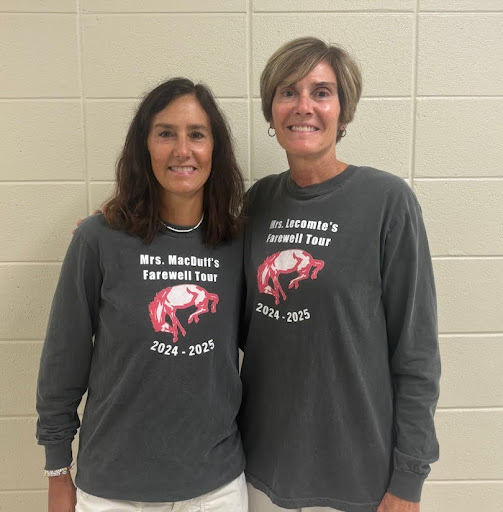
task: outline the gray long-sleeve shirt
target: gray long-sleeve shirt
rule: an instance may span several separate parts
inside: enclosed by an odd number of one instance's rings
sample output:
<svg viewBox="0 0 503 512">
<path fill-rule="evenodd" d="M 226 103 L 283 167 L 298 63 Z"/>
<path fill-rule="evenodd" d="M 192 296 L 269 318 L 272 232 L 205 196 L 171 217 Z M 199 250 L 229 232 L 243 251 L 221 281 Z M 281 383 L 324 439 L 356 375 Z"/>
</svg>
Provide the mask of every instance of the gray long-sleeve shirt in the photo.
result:
<svg viewBox="0 0 503 512">
<path fill-rule="evenodd" d="M 77 485 L 86 492 L 105 498 L 152 502 L 185 500 L 209 492 L 237 477 L 244 470 L 244 458 L 236 418 L 241 398 L 237 347 L 242 279 L 242 238 L 211 249 L 202 244 L 201 228 L 189 233 L 162 232 L 147 246 L 141 240 L 109 227 L 100 214 L 86 220 L 73 237 L 64 262 L 52 307 L 40 368 L 37 403 L 39 418 L 36 435 L 46 451 L 46 470 L 68 466 L 72 460 L 71 443 L 79 426 L 77 407 L 87 389 L 88 395 L 79 438 Z"/>
<path fill-rule="evenodd" d="M 374 512 L 386 490 L 406 500 L 417 501 L 430 464 L 439 457 L 433 417 L 438 395 L 439 365 L 435 292 L 430 255 L 419 204 L 404 180 L 371 168 L 349 166 L 343 173 L 323 183 L 303 188 L 296 186 L 287 172 L 262 179 L 249 190 L 249 223 L 245 237 L 245 269 L 247 288 L 245 323 L 248 327 L 242 376 L 244 396 L 239 421 L 247 462 L 247 477 L 253 485 L 264 492 L 279 506 L 287 508 L 326 506 L 350 512 Z"/>
</svg>

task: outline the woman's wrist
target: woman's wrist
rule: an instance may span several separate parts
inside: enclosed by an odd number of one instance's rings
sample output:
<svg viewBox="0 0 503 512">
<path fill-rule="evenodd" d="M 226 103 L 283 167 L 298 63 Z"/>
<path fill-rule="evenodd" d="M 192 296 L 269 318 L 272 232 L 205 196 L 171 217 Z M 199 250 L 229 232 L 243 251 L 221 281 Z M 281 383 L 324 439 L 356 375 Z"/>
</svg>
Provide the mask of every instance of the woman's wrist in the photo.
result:
<svg viewBox="0 0 503 512">
<path fill-rule="evenodd" d="M 44 470 L 44 475 L 48 477 L 56 477 L 64 475 L 69 474 L 73 464 L 72 465 L 65 467 L 57 469 L 51 470 Z"/>
</svg>

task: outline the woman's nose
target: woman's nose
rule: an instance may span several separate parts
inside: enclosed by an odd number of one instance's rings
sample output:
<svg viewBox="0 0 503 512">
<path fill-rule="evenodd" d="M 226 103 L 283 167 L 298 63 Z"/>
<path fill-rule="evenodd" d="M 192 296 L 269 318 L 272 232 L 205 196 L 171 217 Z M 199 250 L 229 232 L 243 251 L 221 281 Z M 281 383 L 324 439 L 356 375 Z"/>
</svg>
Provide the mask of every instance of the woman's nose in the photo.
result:
<svg viewBox="0 0 503 512">
<path fill-rule="evenodd" d="M 178 138 L 175 145 L 174 152 L 175 156 L 179 158 L 185 158 L 189 156 L 190 152 L 190 150 L 189 145 L 187 141 L 184 137 L 179 137 L 181 138 Z"/>
<path fill-rule="evenodd" d="M 297 109 L 298 113 L 302 115 L 306 115 L 307 114 L 312 113 L 312 101 L 310 95 L 306 93 L 298 94 Z"/>
</svg>

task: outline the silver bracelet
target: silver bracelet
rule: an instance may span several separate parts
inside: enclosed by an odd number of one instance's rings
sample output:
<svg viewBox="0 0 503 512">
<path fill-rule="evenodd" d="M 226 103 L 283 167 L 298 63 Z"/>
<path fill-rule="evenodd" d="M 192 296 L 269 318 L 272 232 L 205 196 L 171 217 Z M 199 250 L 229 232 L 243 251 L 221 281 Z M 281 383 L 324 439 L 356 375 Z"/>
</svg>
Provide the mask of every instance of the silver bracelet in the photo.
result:
<svg viewBox="0 0 503 512">
<path fill-rule="evenodd" d="M 73 464 L 70 464 L 72 465 L 66 467 L 53 470 L 44 470 L 44 475 L 47 477 L 55 477 L 68 474 L 73 466 Z"/>
</svg>

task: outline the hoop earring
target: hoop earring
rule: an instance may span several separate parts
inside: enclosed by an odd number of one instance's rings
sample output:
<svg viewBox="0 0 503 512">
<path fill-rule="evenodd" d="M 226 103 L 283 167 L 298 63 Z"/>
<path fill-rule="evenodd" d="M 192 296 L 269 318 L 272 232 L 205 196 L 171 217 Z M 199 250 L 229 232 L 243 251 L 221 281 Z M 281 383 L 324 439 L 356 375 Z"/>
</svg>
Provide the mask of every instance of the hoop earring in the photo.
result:
<svg viewBox="0 0 503 512">
<path fill-rule="evenodd" d="M 343 128 L 343 129 L 339 131 L 339 136 L 342 138 L 346 136 L 346 132 L 347 133 L 345 128 Z"/>
<path fill-rule="evenodd" d="M 268 129 L 268 133 L 269 137 L 274 137 L 276 133 L 274 128 L 270 127 Z M 271 129 L 274 132 L 272 133 L 271 134 Z"/>
</svg>

